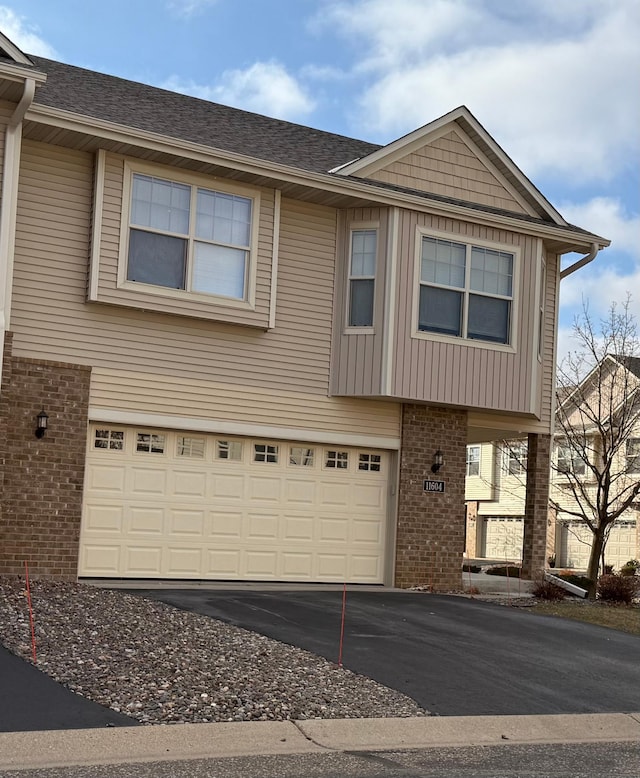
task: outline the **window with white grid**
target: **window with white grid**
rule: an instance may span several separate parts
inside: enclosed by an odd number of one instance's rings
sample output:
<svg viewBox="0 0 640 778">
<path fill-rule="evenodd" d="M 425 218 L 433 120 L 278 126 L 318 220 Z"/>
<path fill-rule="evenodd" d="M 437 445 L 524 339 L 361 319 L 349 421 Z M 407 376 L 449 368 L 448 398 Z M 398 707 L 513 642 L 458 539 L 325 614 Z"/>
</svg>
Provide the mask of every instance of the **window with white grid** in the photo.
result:
<svg viewBox="0 0 640 778">
<path fill-rule="evenodd" d="M 325 456 L 325 467 L 331 469 L 348 469 L 348 451 L 332 450 L 327 450 Z"/>
<path fill-rule="evenodd" d="M 120 430 L 102 429 L 96 429 L 94 439 L 94 448 L 99 449 L 113 450 L 122 451 L 124 448 L 124 431 Z"/>
</svg>

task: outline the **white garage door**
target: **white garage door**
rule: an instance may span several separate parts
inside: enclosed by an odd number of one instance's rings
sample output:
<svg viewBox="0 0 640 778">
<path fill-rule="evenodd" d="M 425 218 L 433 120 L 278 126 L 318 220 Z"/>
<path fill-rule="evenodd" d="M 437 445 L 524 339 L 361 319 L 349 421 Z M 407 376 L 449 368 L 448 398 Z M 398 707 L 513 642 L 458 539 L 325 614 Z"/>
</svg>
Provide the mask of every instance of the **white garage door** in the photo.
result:
<svg viewBox="0 0 640 778">
<path fill-rule="evenodd" d="M 489 559 L 516 561 L 522 561 L 524 524 L 523 519 L 518 517 L 487 517 L 485 521 L 485 543 L 484 556 Z"/>
<path fill-rule="evenodd" d="M 592 539 L 592 534 L 584 522 L 574 521 L 563 523 L 561 534 L 562 552 L 560 556 L 560 562 L 562 566 L 580 569 L 587 569 Z M 632 520 L 617 521 L 611 531 L 605 552 L 606 563 L 613 565 L 616 571 L 629 560 L 637 558 L 638 554 L 636 528 L 636 522 Z"/>
<path fill-rule="evenodd" d="M 389 454 L 385 451 L 119 427 L 92 426 L 89 439 L 80 552 L 79 576 L 92 577 L 273 580 L 383 583 L 389 466 Z"/>
</svg>

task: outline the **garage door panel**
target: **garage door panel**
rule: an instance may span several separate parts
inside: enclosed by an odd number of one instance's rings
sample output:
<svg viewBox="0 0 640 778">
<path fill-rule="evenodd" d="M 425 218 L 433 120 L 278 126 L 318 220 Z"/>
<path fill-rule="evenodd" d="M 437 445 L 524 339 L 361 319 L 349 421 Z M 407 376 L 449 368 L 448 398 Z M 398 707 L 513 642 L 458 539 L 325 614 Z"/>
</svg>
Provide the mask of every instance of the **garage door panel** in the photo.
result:
<svg viewBox="0 0 640 778">
<path fill-rule="evenodd" d="M 561 530 L 561 547 L 560 562 L 563 566 L 583 569 L 587 569 L 593 535 L 584 522 L 574 521 L 562 523 Z M 636 527 L 636 522 L 629 520 L 623 520 L 616 523 L 611 530 L 605 552 L 606 563 L 613 565 L 616 570 L 622 567 L 628 559 L 636 558 L 638 554 Z"/>
<path fill-rule="evenodd" d="M 124 568 L 129 574 L 147 577 L 161 577 L 162 546 L 141 546 L 129 545 L 124 548 Z"/>
<path fill-rule="evenodd" d="M 167 475 L 164 470 L 148 467 L 136 467 L 132 467 L 130 471 L 131 485 L 131 496 L 154 496 L 165 497 L 167 493 L 166 485 Z"/>
<path fill-rule="evenodd" d="M 279 515 L 249 514 L 247 524 L 247 528 L 246 537 L 251 540 L 255 540 L 266 541 L 270 540 L 274 541 L 278 540 L 279 534 Z"/>
<path fill-rule="evenodd" d="M 284 538 L 287 542 L 292 541 L 312 541 L 314 534 L 314 522 L 312 517 L 306 516 L 299 516 L 285 515 L 283 518 L 283 532 Z"/>
<path fill-rule="evenodd" d="M 112 533 L 120 535 L 124 527 L 124 508 L 121 503 L 111 504 L 87 504 L 85 507 L 85 528 L 88 533 L 98 532 L 99 533 Z"/>
<path fill-rule="evenodd" d="M 328 468 L 329 450 L 322 446 L 306 447 L 279 441 L 268 442 L 279 449 L 278 463 L 254 461 L 254 444 L 266 442 L 238 438 L 244 456 L 235 460 L 239 448 L 219 447 L 216 435 L 204 436 L 197 456 L 188 456 L 183 432 L 124 429 L 125 445 L 119 451 L 89 446 L 79 575 L 200 579 L 382 582 L 385 540 L 388 456 L 378 451 L 373 458 L 355 449 L 339 448 L 347 453 L 348 468 Z M 163 454 L 136 451 L 136 433 L 163 435 L 166 443 Z"/>
<path fill-rule="evenodd" d="M 204 510 L 191 510 L 170 508 L 168 512 L 168 531 L 171 535 L 178 536 L 195 536 L 204 538 L 205 534 L 205 523 L 206 515 Z"/>
<path fill-rule="evenodd" d="M 206 473 L 194 471 L 173 471 L 169 493 L 169 497 L 192 498 L 202 501 L 206 496 Z"/>
<path fill-rule="evenodd" d="M 165 510 L 163 506 L 154 507 L 146 506 L 131 506 L 128 513 L 127 522 L 129 532 L 133 535 L 152 535 L 159 536 L 165 534 Z"/>
<path fill-rule="evenodd" d="M 211 479 L 211 485 L 210 496 L 215 499 L 221 499 L 233 501 L 243 501 L 245 498 L 245 477 L 243 474 L 221 473 L 216 473 Z"/>
<path fill-rule="evenodd" d="M 226 540 L 235 539 L 240 540 L 243 535 L 243 515 L 241 512 L 221 511 L 212 511 L 210 515 L 211 527 L 209 536 L 214 539 L 221 539 Z"/>
<path fill-rule="evenodd" d="M 105 496 L 110 495 L 121 496 L 125 488 L 126 470 L 126 465 L 122 464 L 115 465 L 111 464 L 97 464 L 88 469 L 86 483 L 87 493 L 93 493 Z"/>
<path fill-rule="evenodd" d="M 176 577 L 189 578 L 200 577 L 202 569 L 202 550 L 198 548 L 186 548 L 172 547 L 167 549 L 165 554 L 166 564 L 163 570 L 163 575 Z"/>
</svg>

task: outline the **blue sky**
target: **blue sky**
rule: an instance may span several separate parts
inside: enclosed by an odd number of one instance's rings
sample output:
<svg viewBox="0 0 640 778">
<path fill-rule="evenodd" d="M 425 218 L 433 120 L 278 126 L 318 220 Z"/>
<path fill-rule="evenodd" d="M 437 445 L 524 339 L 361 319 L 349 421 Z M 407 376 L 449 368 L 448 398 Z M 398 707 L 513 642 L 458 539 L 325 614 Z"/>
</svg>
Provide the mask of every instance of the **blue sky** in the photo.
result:
<svg viewBox="0 0 640 778">
<path fill-rule="evenodd" d="M 631 293 L 633 313 L 640 319 L 640 15 L 638 0 L 305 0 L 111 0 L 108 4 L 78 0 L 0 0 L 0 29 L 27 52 L 378 143 L 386 143 L 464 103 L 490 133 L 567 219 L 614 241 L 590 266 L 561 282 L 561 355 L 571 346 L 567 330 L 585 298 L 595 318 Z"/>
</svg>

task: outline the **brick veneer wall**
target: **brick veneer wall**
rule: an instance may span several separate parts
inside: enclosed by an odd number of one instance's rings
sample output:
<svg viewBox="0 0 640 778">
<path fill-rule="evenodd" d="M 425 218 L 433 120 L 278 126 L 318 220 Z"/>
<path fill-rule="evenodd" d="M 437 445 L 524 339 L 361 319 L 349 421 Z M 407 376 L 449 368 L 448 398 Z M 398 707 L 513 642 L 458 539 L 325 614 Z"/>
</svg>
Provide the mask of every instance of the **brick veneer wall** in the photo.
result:
<svg viewBox="0 0 640 778">
<path fill-rule="evenodd" d="M 549 495 L 551 435 L 535 434 L 528 434 L 527 483 L 525 503 L 522 577 L 530 579 L 546 567 Z"/>
<path fill-rule="evenodd" d="M 401 587 L 425 584 L 435 590 L 461 589 L 462 584 L 462 556 L 464 548 L 465 520 L 464 497 L 466 466 L 467 413 L 463 411 L 438 408 L 415 404 L 404 404 L 402 415 L 402 437 L 396 545 L 396 562 L 395 585 Z M 424 493 L 423 481 L 428 478 L 445 480 L 446 493 Z M 434 455 L 438 449 L 443 453 L 445 465 L 436 476 L 431 471 Z"/>
<path fill-rule="evenodd" d="M 71 579 L 77 578 L 78 553 L 82 503 L 91 368 L 58 362 L 12 357 L 8 353 L 4 363 L 2 393 L 0 397 L 0 421 L 3 425 L 0 458 L 2 473 L 2 490 L 0 504 L 0 574 L 23 574 L 26 559 L 33 577 Z M 49 427 L 41 440 L 35 437 L 36 416 L 43 407 L 49 416 Z"/>
</svg>

